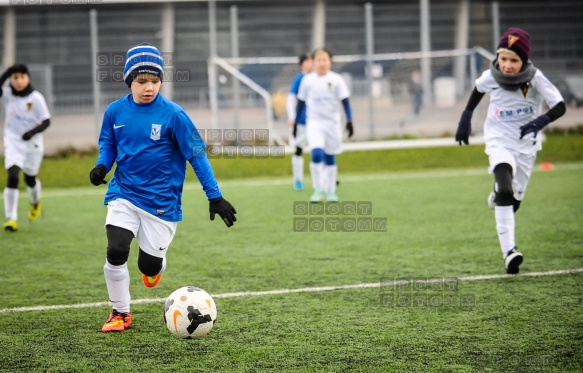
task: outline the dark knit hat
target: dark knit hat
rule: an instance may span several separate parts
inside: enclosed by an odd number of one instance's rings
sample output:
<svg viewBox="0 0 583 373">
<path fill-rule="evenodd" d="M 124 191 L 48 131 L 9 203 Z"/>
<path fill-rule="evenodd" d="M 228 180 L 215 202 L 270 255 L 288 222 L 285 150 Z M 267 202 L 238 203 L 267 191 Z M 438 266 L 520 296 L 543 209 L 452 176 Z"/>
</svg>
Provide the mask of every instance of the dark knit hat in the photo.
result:
<svg viewBox="0 0 583 373">
<path fill-rule="evenodd" d="M 124 71 L 124 80 L 129 88 L 137 75 L 144 73 L 156 75 L 161 79 L 163 78 L 164 64 L 161 54 L 157 48 L 148 43 L 142 43 L 128 50 L 126 57 L 126 61 Z"/>
<path fill-rule="evenodd" d="M 17 65 L 13 65 L 10 69 L 11 74 L 18 73 L 26 74 L 30 76 L 30 74 L 27 66 L 23 64 L 15 64 Z"/>
<path fill-rule="evenodd" d="M 528 32 L 519 28 L 511 27 L 504 33 L 498 45 L 497 53 L 504 49 L 509 50 L 517 54 L 520 58 L 524 66 L 528 62 L 530 49 L 530 37 Z"/>
</svg>

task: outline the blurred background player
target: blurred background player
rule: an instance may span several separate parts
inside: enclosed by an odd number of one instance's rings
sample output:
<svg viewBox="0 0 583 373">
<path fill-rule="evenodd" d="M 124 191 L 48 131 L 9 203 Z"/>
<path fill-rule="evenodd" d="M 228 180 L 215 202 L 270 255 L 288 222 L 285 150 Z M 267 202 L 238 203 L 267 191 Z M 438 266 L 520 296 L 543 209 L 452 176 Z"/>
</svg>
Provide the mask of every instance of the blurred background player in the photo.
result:
<svg viewBox="0 0 583 373">
<path fill-rule="evenodd" d="M 422 105 L 423 99 L 423 91 L 421 79 L 421 73 L 419 68 L 415 68 L 411 73 L 409 80 L 409 92 L 411 96 L 414 115 L 419 116 Z"/>
<path fill-rule="evenodd" d="M 108 206 L 105 228 L 108 242 L 106 263 L 104 269 L 106 283 L 113 310 L 102 328 L 102 332 L 123 331 L 131 325 L 128 259 L 131 241 L 135 237 L 139 244 L 138 264 L 145 287 L 153 287 L 158 284 L 166 267 L 165 256 L 176 231 L 178 221 L 182 220 L 181 198 L 187 162 L 191 164 L 209 200 L 210 219 L 214 220 L 217 213 L 229 228 L 234 224 L 236 211 L 230 203 L 223 198 L 205 152 L 205 145 L 193 123 L 181 107 L 159 94 L 164 65 L 160 52 L 151 44 L 143 43 L 127 51 L 124 79 L 132 93 L 110 104 L 105 112 L 99 139 L 100 152 L 95 167 L 90 173 L 90 182 L 97 186 L 107 183 L 103 180 L 115 162 L 117 166 L 114 176 L 109 183 L 104 203 Z"/>
<path fill-rule="evenodd" d="M 299 57 L 299 63 L 301 70 L 293 79 L 291 85 L 287 98 L 287 109 L 288 121 L 290 125 L 290 146 L 295 147 L 295 153 L 292 157 L 292 171 L 294 182 L 294 190 L 303 190 L 303 180 L 304 168 L 303 149 L 307 144 L 305 125 L 306 121 L 306 113 L 305 106 L 297 120 L 296 136 L 293 136 L 293 127 L 296 122 L 296 116 L 297 96 L 300 84 L 304 76 L 313 71 L 313 62 L 312 57 L 308 54 L 304 54 Z"/>
<path fill-rule="evenodd" d="M 43 158 L 44 148 L 42 132 L 50 126 L 50 114 L 45 99 L 41 93 L 33 89 L 30 83 L 30 76 L 27 66 L 19 64 L 7 69 L 0 77 L 0 95 L 5 106 L 6 116 L 4 133 L 5 167 L 8 173 L 7 185 L 4 191 L 4 203 L 6 220 L 2 226 L 5 230 L 14 232 L 18 230 L 18 202 L 19 192 L 18 188 L 20 172 L 22 169 L 30 200 L 29 211 L 28 215 L 30 220 L 35 220 L 41 215 L 41 184 L 37 176 Z M 1 88 L 7 79 L 11 79 L 9 87 Z"/>
<path fill-rule="evenodd" d="M 494 190 L 488 198 L 489 206 L 495 209 L 496 226 L 507 272 L 513 274 L 518 273 L 523 257 L 515 245 L 515 219 L 514 214 L 518 209 L 523 198 L 534 166 L 537 151 L 542 149 L 542 136 L 536 136 L 546 125 L 564 115 L 566 109 L 560 91 L 529 61 L 530 39 L 528 32 L 518 28 L 510 28 L 503 35 L 498 45 L 497 56 L 490 67 L 477 80 L 466 107 L 461 116 L 456 135 L 456 141 L 467 144 L 471 129 L 471 119 L 473 111 L 486 92 L 491 97 L 484 129 L 486 152 L 489 158 L 490 172 L 494 174 L 495 180 Z M 543 100 L 550 109 L 541 116 L 538 112 Z"/>
<path fill-rule="evenodd" d="M 331 70 L 332 60 L 332 54 L 327 50 L 322 48 L 316 50 L 312 55 L 314 62 L 314 72 L 304 77 L 301 81 L 297 97 L 296 120 L 294 124 L 294 138 L 297 134 L 298 126 L 297 120 L 306 106 L 306 125 L 307 141 L 311 148 L 311 159 L 310 168 L 314 191 L 310 199 L 311 202 L 319 202 L 325 199 L 332 202 L 339 200 L 336 194 L 337 167 L 336 162 L 336 154 L 341 154 L 342 130 L 340 125 L 341 117 L 339 106 L 339 100 L 343 105 L 347 122 L 346 127 L 349 139 L 353 134 L 352 115 L 349 100 L 349 91 L 343 78 Z"/>
</svg>

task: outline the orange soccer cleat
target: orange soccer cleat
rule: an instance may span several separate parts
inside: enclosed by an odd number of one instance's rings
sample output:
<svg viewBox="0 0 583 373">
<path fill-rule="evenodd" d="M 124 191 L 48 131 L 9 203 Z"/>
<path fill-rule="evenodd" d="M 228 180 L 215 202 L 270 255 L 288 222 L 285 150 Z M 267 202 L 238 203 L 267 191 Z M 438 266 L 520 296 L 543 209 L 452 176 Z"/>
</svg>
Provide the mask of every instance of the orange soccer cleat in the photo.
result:
<svg viewBox="0 0 583 373">
<path fill-rule="evenodd" d="M 147 276 L 144 274 L 142 274 L 142 280 L 145 286 L 151 288 L 156 287 L 159 282 L 162 276 L 161 272 L 160 274 L 153 276 Z"/>
<path fill-rule="evenodd" d="M 114 309 L 110 314 L 108 321 L 104 324 L 102 328 L 102 332 L 124 331 L 124 330 L 129 328 L 131 324 L 132 320 L 131 313 L 121 313 Z"/>
</svg>

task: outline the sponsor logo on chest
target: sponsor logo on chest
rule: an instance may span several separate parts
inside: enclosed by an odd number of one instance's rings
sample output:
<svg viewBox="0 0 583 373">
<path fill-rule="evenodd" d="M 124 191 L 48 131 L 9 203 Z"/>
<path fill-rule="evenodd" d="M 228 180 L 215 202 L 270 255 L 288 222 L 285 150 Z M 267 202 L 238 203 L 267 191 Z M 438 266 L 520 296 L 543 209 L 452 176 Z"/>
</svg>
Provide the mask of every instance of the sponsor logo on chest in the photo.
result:
<svg viewBox="0 0 583 373">
<path fill-rule="evenodd" d="M 509 110 L 504 110 L 496 109 L 495 113 L 495 117 L 501 119 L 517 119 L 524 116 L 528 115 L 532 115 L 534 112 L 534 108 L 530 106 L 528 107 L 521 108 Z"/>
</svg>

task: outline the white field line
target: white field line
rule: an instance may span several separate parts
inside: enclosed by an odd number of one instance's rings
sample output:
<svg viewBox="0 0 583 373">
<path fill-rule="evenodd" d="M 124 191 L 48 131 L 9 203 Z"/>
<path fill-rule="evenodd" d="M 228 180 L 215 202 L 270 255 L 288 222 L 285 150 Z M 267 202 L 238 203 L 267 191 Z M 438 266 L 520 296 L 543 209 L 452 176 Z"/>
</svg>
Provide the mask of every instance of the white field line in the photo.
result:
<svg viewBox="0 0 583 373">
<path fill-rule="evenodd" d="M 381 173 L 369 173 L 340 175 L 341 182 L 357 182 L 413 179 L 455 177 L 476 176 L 487 175 L 487 165 L 482 168 L 443 170 L 413 171 L 397 171 Z M 230 180 L 219 182 L 220 188 L 229 187 L 259 187 L 289 185 L 291 176 L 284 178 L 279 177 L 269 178 L 246 179 Z M 84 196 L 95 195 L 104 195 L 106 191 L 106 186 L 100 187 L 87 187 L 64 189 L 49 189 L 43 192 L 43 198 Z M 555 166 L 555 171 L 572 171 L 583 170 L 583 163 L 568 163 Z M 197 182 L 189 182 L 184 185 L 184 191 L 203 189 Z M 21 193 L 20 198 L 28 198 L 28 194 Z M 549 172 L 547 171 L 540 171 L 535 168 L 535 172 Z M 0 194 L 0 200 L 4 199 Z"/>
<path fill-rule="evenodd" d="M 404 280 L 370 283 L 317 287 L 313 287 L 290 289 L 281 289 L 265 291 L 256 291 L 236 292 L 217 294 L 210 294 L 215 298 L 228 298 L 258 296 L 277 295 L 295 293 L 308 293 L 352 289 L 378 288 L 382 287 L 412 284 L 419 281 L 419 279 L 414 280 Z M 516 275 L 498 274 L 471 276 L 455 278 L 448 278 L 446 280 L 467 281 L 478 281 L 498 279 L 504 279 L 514 277 L 534 277 L 562 275 L 579 273 L 583 272 L 583 268 L 558 270 L 543 272 L 529 272 Z M 93 303 L 69 304 L 46 306 L 40 306 L 9 308 L 0 309 L 0 313 L 8 313 L 67 309 L 92 308 L 109 306 L 109 302 L 97 302 Z M 153 298 L 149 299 L 140 299 L 132 300 L 130 304 L 163 303 L 166 298 Z M 423 280 L 424 283 L 442 283 L 446 278 L 435 278 L 431 279 Z"/>
</svg>

